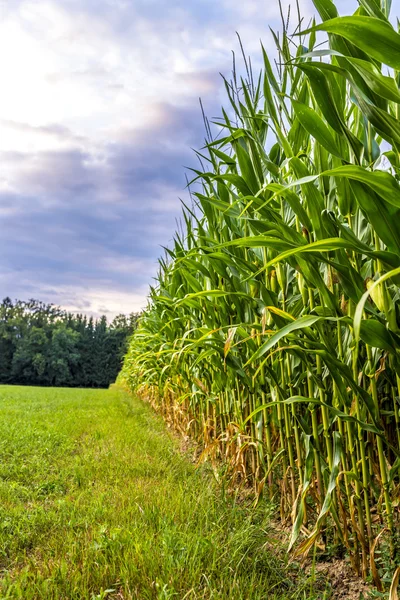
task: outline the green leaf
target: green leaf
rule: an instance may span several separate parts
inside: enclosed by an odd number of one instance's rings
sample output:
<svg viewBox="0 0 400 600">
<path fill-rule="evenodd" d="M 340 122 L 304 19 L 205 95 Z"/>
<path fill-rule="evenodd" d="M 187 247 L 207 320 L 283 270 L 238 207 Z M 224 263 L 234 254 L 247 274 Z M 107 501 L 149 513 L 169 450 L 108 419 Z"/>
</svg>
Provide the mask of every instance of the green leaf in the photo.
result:
<svg viewBox="0 0 400 600">
<path fill-rule="evenodd" d="M 308 175 L 310 174 L 305 164 L 297 157 L 290 158 L 290 165 L 298 179 L 297 182 L 291 182 L 287 187 L 292 187 L 296 185 L 304 185 L 304 195 L 306 199 L 306 205 L 316 236 L 319 238 L 324 236 L 324 230 L 321 218 L 321 213 L 324 208 L 324 200 L 320 191 L 314 184 L 316 177 Z"/>
<path fill-rule="evenodd" d="M 389 279 L 397 275 L 400 275 L 400 268 L 396 268 L 386 273 L 377 279 L 372 285 L 364 294 L 357 305 L 354 316 L 353 324 L 356 341 L 360 339 L 360 335 L 362 318 L 365 304 L 372 292 L 377 289 L 380 285 Z"/>
<path fill-rule="evenodd" d="M 400 36 L 389 23 L 375 17 L 361 16 L 353 16 L 337 17 L 297 34 L 298 35 L 304 35 L 314 31 L 324 31 L 342 36 L 349 41 L 362 50 L 369 56 L 394 68 L 400 71 Z"/>
<path fill-rule="evenodd" d="M 230 166 L 235 166 L 236 162 L 235 157 L 232 157 L 227 154 L 216 148 L 210 147 L 210 151 L 226 164 Z"/>
<path fill-rule="evenodd" d="M 260 346 L 260 347 L 247 362 L 245 366 L 257 360 L 267 352 L 284 337 L 289 334 L 296 330 L 303 329 L 309 327 L 317 322 L 321 320 L 321 317 L 315 316 L 306 316 L 300 318 L 295 321 L 290 323 L 281 329 L 276 333 L 266 342 Z"/>
<path fill-rule="evenodd" d="M 306 131 L 311 135 L 325 148 L 332 154 L 340 158 L 342 158 L 340 151 L 337 145 L 333 134 L 329 128 L 320 117 L 316 111 L 302 103 L 292 99 L 291 101 L 296 116 Z"/>
<path fill-rule="evenodd" d="M 364 342 L 370 346 L 396 353 L 396 345 L 389 332 L 384 326 L 383 324 L 373 319 L 369 319 L 361 321 L 360 333 L 360 337 Z"/>
<path fill-rule="evenodd" d="M 374 171 L 369 171 L 362 167 L 354 165 L 346 165 L 324 172 L 323 175 L 337 177 L 344 177 L 362 182 L 371 188 L 389 203 L 396 207 L 400 208 L 400 186 L 397 180 L 388 172 L 378 170 Z"/>
<path fill-rule="evenodd" d="M 363 78 L 366 83 L 372 91 L 385 99 L 400 103 L 400 93 L 393 77 L 383 75 L 373 63 L 360 59 L 347 57 L 351 64 L 354 65 L 357 70 Z"/>
<path fill-rule="evenodd" d="M 379 7 L 379 3 L 378 3 L 374 0 L 358 0 L 360 4 L 369 14 L 369 15 L 385 21 L 387 21 L 386 17 Z"/>
<path fill-rule="evenodd" d="M 256 194 L 260 186 L 252 163 L 249 154 L 242 146 L 240 141 L 235 143 L 235 148 L 241 174 L 252 194 Z"/>
<path fill-rule="evenodd" d="M 268 185 L 267 189 L 271 190 L 277 195 L 282 195 L 288 203 L 302 224 L 307 230 L 312 231 L 312 225 L 308 215 L 300 200 L 299 196 L 285 186 L 280 184 L 273 183 Z"/>
<path fill-rule="evenodd" d="M 399 121 L 390 114 L 387 111 L 377 107 L 362 95 L 355 90 L 355 95 L 358 104 L 362 112 L 382 137 L 391 143 L 394 142 L 400 143 L 400 128 Z"/>
<path fill-rule="evenodd" d="M 322 73 L 320 69 L 315 68 L 306 63 L 302 63 L 297 65 L 308 77 L 313 93 L 320 109 L 327 122 L 337 133 L 342 133 L 343 129 L 343 124 L 332 96 L 325 73 Z"/>
<path fill-rule="evenodd" d="M 361 183 L 356 180 L 350 180 L 350 186 L 355 198 L 363 213 L 367 216 L 369 223 L 373 224 L 373 229 L 388 247 L 390 251 L 396 252 L 400 253 L 400 231 L 397 224 L 400 217 L 400 211 L 391 204 L 386 203 L 382 198 L 375 193 L 371 187 Z"/>
<path fill-rule="evenodd" d="M 330 0 L 313 0 L 314 5 L 318 11 L 321 17 L 325 21 L 337 17 L 338 15 L 337 9 L 334 3 Z"/>
</svg>

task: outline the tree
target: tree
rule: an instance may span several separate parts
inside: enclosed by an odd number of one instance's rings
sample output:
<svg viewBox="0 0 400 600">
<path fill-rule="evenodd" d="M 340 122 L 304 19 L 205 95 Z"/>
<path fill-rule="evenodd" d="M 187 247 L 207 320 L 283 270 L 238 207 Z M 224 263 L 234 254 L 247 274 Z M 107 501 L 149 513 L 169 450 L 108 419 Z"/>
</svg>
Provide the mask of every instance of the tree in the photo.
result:
<svg viewBox="0 0 400 600">
<path fill-rule="evenodd" d="M 11 375 L 13 382 L 19 383 L 34 384 L 46 383 L 46 352 L 49 341 L 43 328 L 33 326 L 28 330 L 26 334 L 17 341 L 16 349 L 13 355 L 11 369 Z"/>
<path fill-rule="evenodd" d="M 126 351 L 127 339 L 132 334 L 138 315 L 118 315 L 109 326 L 104 315 L 98 321 L 81 314 L 67 313 L 57 306 L 34 300 L 12 302 L 10 298 L 5 298 L 0 305 L 0 383 L 15 383 L 35 385 L 46 385 L 92 387 L 106 387 L 115 380 L 121 367 L 123 355 Z"/>
<path fill-rule="evenodd" d="M 12 361 L 15 348 L 15 339 L 13 333 L 12 318 L 14 306 L 10 298 L 5 298 L 0 306 L 0 383 L 8 383 L 11 379 Z"/>
<path fill-rule="evenodd" d="M 78 347 L 79 333 L 66 326 L 66 323 L 59 323 L 53 328 L 51 343 L 48 348 L 46 369 L 49 384 L 57 386 L 68 385 L 73 384 L 72 373 L 73 375 L 73 368 L 78 362 L 80 358 Z"/>
</svg>

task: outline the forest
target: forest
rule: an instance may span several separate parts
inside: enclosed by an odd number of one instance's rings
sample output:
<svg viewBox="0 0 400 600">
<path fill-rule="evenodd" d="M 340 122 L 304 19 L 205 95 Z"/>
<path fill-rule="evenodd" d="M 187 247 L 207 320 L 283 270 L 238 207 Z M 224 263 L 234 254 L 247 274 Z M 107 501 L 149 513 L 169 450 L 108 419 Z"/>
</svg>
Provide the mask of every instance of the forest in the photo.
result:
<svg viewBox="0 0 400 600">
<path fill-rule="evenodd" d="M 24 301 L 20 300 L 13 301 L 7 296 L 0 305 L 0 383 L 48 386 L 85 387 L 105 388 L 114 382 L 120 369 L 127 346 L 127 341 L 134 329 L 138 315 L 133 313 L 128 316 L 118 315 L 109 323 L 104 315 L 97 319 L 81 314 L 72 314 L 52 304 L 47 304 L 37 300 Z"/>
</svg>

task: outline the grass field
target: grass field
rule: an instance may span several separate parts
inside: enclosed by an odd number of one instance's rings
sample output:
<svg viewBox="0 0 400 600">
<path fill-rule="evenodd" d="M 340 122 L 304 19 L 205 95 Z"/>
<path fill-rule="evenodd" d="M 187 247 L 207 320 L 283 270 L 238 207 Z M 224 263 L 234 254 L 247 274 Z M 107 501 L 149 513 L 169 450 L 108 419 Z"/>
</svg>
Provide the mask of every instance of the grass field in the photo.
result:
<svg viewBox="0 0 400 600">
<path fill-rule="evenodd" d="M 198 469 L 179 451 L 178 444 L 151 409 L 119 389 L 93 390 L 1 386 L 0 391 L 0 598 L 32 600 L 50 599 L 89 600 L 106 598 L 133 599 L 266 599 L 311 598 L 310 590 L 287 577 L 284 562 L 263 546 L 270 540 L 267 506 L 255 511 L 223 498 L 209 473 Z"/>
</svg>

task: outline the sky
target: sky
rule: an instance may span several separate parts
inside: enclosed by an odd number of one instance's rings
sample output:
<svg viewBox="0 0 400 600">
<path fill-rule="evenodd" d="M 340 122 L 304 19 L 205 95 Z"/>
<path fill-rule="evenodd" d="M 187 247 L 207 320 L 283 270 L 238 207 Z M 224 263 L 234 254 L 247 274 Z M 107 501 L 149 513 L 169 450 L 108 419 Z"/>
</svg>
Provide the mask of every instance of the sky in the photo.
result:
<svg viewBox="0 0 400 600">
<path fill-rule="evenodd" d="M 115 314 L 140 311 L 146 304 L 146 296 L 157 270 L 157 259 L 171 240 L 180 214 L 180 199 L 188 200 L 184 167 L 198 166 L 192 148 L 200 148 L 204 141 L 204 129 L 199 103 L 200 96 L 209 119 L 220 116 L 225 100 L 220 72 L 230 77 L 233 50 L 238 51 L 236 31 L 240 33 L 246 52 L 256 67 L 260 60 L 260 40 L 272 53 L 273 44 L 269 30 L 280 28 L 279 0 L 0 0 L 0 296 L 23 299 L 35 298 L 63 306 L 67 310 L 112 318 Z M 315 14 L 311 0 L 300 0 L 305 23 Z M 358 4 L 353 0 L 337 0 L 341 14 L 348 14 Z"/>
</svg>

